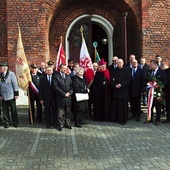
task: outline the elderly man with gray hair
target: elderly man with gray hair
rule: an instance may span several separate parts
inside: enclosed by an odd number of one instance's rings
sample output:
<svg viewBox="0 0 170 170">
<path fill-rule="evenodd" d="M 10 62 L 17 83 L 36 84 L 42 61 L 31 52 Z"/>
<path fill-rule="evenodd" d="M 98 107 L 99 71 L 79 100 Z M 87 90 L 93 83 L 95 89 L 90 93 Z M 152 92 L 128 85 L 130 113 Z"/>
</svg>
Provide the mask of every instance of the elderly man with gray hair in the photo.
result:
<svg viewBox="0 0 170 170">
<path fill-rule="evenodd" d="M 12 120 L 13 126 L 17 128 L 18 126 L 18 116 L 16 106 L 16 99 L 18 99 L 19 94 L 18 85 L 16 77 L 14 73 L 8 70 L 8 67 L 6 62 L 1 62 L 0 65 L 0 100 L 2 100 L 2 108 L 3 114 L 4 128 L 9 128 L 10 120 L 9 112 L 9 108 L 10 106 Z"/>
</svg>

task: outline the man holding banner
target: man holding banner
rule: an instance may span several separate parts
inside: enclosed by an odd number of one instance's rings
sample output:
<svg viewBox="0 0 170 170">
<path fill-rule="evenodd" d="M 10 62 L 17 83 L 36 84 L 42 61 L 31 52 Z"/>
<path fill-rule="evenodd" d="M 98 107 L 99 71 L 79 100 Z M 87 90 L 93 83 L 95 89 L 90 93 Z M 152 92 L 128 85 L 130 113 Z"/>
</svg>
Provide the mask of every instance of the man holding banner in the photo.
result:
<svg viewBox="0 0 170 170">
<path fill-rule="evenodd" d="M 32 78 L 32 82 L 30 82 L 29 87 L 30 102 L 31 108 L 32 113 L 33 121 L 35 120 L 35 111 L 34 102 L 36 102 L 37 111 L 37 115 L 36 120 L 37 118 L 38 123 L 42 123 L 42 105 L 40 103 L 39 96 L 38 98 L 39 90 L 40 77 L 37 73 L 38 69 L 38 66 L 36 64 L 32 64 L 31 67 L 31 71 L 30 73 Z M 30 112 L 29 113 L 30 115 Z"/>
</svg>

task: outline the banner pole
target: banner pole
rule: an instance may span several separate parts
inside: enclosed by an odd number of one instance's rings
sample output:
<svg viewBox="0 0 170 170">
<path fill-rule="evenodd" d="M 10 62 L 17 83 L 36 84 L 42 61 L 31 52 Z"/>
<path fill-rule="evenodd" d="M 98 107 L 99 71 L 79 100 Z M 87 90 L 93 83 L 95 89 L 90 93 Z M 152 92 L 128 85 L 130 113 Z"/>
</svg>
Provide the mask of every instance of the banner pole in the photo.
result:
<svg viewBox="0 0 170 170">
<path fill-rule="evenodd" d="M 33 120 L 32 111 L 30 103 L 30 93 L 28 88 L 28 99 L 29 113 L 30 119 L 30 123 L 33 124 Z"/>
</svg>

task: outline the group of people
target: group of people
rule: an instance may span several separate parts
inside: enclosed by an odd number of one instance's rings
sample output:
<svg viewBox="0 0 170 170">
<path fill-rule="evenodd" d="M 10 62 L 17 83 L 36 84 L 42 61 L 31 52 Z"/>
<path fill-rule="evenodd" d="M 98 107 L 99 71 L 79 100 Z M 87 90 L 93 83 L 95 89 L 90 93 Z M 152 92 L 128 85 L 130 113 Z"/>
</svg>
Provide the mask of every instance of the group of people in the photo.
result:
<svg viewBox="0 0 170 170">
<path fill-rule="evenodd" d="M 147 66 L 145 58 L 141 58 L 139 64 L 136 58 L 132 53 L 129 57 L 129 62 L 126 64 L 124 64 L 123 60 L 118 58 L 117 56 L 114 56 L 112 60 L 112 64 L 106 68 L 106 63 L 103 62 L 102 67 L 103 68 L 99 67 L 99 69 L 96 73 L 92 87 L 94 94 L 93 104 L 94 112 L 94 120 L 101 121 L 106 121 L 117 122 L 124 126 L 129 119 L 133 120 L 134 119 L 139 123 L 141 116 L 141 98 L 144 105 L 147 105 L 148 109 L 147 110 L 149 113 L 149 107 L 151 107 L 151 113 L 150 117 L 146 118 L 145 123 L 149 123 L 154 122 L 156 126 L 160 124 L 161 114 L 162 110 L 167 113 L 167 118 L 164 123 L 170 122 L 170 67 L 170 57 L 168 60 L 168 66 L 162 63 L 162 56 L 157 56 L 152 60 L 150 62 Z M 159 80 L 159 84 L 151 86 L 148 86 L 148 83 L 152 80 L 158 82 Z M 155 93 L 148 100 L 148 95 L 151 91 L 150 92 L 151 87 L 155 92 Z M 162 97 L 156 96 L 156 88 L 159 88 L 161 94 L 158 94 Z M 154 107 L 156 111 L 156 117 L 154 121 L 154 118 Z M 129 116 L 129 109 L 132 114 Z M 130 110 L 127 105 L 130 104 Z M 109 71 L 109 77 L 107 72 L 107 70 Z M 162 87 L 157 87 L 160 85 Z"/>
<path fill-rule="evenodd" d="M 41 124 L 45 120 L 46 124 L 46 128 L 51 128 L 52 126 L 60 131 L 64 128 L 72 129 L 70 122 L 72 114 L 75 122 L 75 127 L 81 128 L 85 122 L 83 117 L 87 111 L 92 114 L 95 121 L 106 121 L 117 122 L 123 125 L 127 123 L 128 119 L 134 119 L 138 122 L 140 121 L 141 113 L 141 97 L 144 105 L 146 105 L 149 88 L 147 88 L 147 83 L 152 76 L 161 81 L 164 86 L 163 91 L 165 93 L 167 118 L 165 122 L 170 122 L 170 68 L 167 68 L 165 66 L 161 61 L 161 57 L 157 55 L 155 59 L 151 60 L 149 65 L 146 64 L 145 58 L 141 58 L 139 64 L 135 57 L 132 53 L 129 57 L 129 63 L 124 65 L 124 61 L 116 56 L 112 57 L 112 64 L 107 67 L 107 63 L 103 59 L 98 62 L 99 63 L 93 62 L 94 76 L 93 82 L 88 87 L 84 74 L 84 69 L 80 67 L 78 63 L 73 62 L 73 60 L 68 60 L 68 66 L 65 64 L 61 64 L 59 70 L 55 71 L 54 62 L 50 61 L 47 62 L 47 67 L 44 62 L 41 63 L 39 68 L 35 63 L 30 65 L 32 81 L 29 84 L 28 95 L 30 100 L 29 117 L 30 123 L 36 121 Z M 15 74 L 8 69 L 7 63 L 0 63 L 0 99 L 2 103 L 3 118 L 4 128 L 8 128 L 10 124 L 9 107 L 10 107 L 13 126 L 17 128 L 19 124 L 16 106 L 16 100 L 19 96 L 17 80 Z M 153 122 L 153 108 L 156 107 L 156 114 L 155 125 L 159 125 L 160 121 L 162 105 L 159 100 L 153 100 L 150 120 L 145 122 L 148 123 Z M 89 95 L 89 100 L 77 101 L 75 93 L 83 93 Z M 130 109 L 133 115 L 129 116 L 129 109 L 128 104 L 130 103 Z M 170 59 L 167 60 L 170 67 Z M 44 108 L 44 120 L 43 117 L 43 106 Z M 36 103 L 36 110 L 35 107 L 35 101 Z"/>
</svg>

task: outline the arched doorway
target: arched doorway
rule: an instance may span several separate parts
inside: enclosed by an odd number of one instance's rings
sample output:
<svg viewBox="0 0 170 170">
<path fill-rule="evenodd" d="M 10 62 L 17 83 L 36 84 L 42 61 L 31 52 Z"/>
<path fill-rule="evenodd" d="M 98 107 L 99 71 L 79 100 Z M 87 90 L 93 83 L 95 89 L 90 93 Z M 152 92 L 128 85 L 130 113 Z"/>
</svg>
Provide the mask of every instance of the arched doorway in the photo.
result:
<svg viewBox="0 0 170 170">
<path fill-rule="evenodd" d="M 97 48 L 99 55 L 103 58 L 109 63 L 111 63 L 111 61 L 113 54 L 113 40 L 112 42 L 113 29 L 112 25 L 104 18 L 100 16 L 96 15 L 85 15 L 78 18 L 74 21 L 73 21 L 68 30 L 66 36 L 66 54 L 67 58 L 73 58 L 74 61 L 79 61 L 80 50 L 82 41 L 81 36 L 80 29 L 81 25 L 83 26 L 84 30 L 84 36 L 87 46 L 90 55 L 92 59 L 93 62 L 94 60 L 94 50 L 93 43 L 94 41 L 98 42 L 98 46 Z"/>
</svg>

